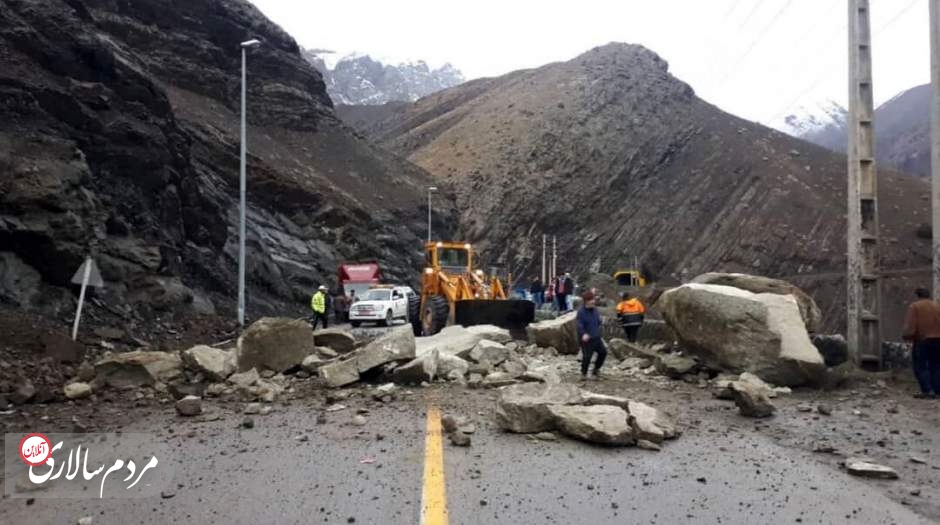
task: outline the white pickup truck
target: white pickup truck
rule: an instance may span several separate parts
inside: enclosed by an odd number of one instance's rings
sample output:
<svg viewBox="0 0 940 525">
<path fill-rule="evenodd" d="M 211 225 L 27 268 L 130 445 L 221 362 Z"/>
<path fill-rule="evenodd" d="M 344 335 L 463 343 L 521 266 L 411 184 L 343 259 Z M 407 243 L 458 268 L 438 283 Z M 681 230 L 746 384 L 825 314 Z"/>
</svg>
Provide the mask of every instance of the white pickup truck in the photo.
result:
<svg viewBox="0 0 940 525">
<path fill-rule="evenodd" d="M 350 306 L 349 315 L 350 322 L 353 327 L 358 327 L 364 322 L 375 322 L 382 326 L 390 326 L 397 318 L 408 322 L 409 308 L 409 299 L 417 296 L 413 289 L 406 286 L 375 286 L 366 291 L 357 301 Z"/>
</svg>

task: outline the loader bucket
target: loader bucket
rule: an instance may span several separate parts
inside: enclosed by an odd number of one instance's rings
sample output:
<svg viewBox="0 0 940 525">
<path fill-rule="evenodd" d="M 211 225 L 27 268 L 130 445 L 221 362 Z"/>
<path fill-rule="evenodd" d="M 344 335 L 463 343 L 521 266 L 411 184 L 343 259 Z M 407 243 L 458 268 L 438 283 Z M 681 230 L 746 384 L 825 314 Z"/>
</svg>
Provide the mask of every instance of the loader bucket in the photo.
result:
<svg viewBox="0 0 940 525">
<path fill-rule="evenodd" d="M 455 323 L 464 326 L 489 324 L 512 330 L 524 328 L 534 320 L 535 310 L 535 305 L 532 301 L 511 299 L 503 300 L 491 300 L 476 299 L 459 301 L 455 305 Z"/>
</svg>

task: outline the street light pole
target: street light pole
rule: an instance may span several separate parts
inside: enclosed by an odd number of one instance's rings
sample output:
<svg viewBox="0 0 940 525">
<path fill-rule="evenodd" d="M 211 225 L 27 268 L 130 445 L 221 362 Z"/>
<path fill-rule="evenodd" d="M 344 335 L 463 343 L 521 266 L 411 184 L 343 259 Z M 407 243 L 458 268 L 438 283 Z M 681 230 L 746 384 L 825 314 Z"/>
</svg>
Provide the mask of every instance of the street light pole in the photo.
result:
<svg viewBox="0 0 940 525">
<path fill-rule="evenodd" d="M 240 155 L 240 176 L 239 185 L 240 189 L 239 224 L 238 284 L 238 323 L 240 327 L 244 327 L 245 321 L 245 248 L 246 226 L 246 92 L 246 57 L 248 48 L 255 47 L 261 43 L 257 40 L 253 39 L 241 43 L 241 57 L 242 61 L 241 78 Z"/>
<path fill-rule="evenodd" d="M 431 242 L 432 238 L 432 217 L 431 196 L 432 192 L 437 191 L 437 187 L 432 186 L 428 188 L 428 223 L 428 242 Z"/>
</svg>

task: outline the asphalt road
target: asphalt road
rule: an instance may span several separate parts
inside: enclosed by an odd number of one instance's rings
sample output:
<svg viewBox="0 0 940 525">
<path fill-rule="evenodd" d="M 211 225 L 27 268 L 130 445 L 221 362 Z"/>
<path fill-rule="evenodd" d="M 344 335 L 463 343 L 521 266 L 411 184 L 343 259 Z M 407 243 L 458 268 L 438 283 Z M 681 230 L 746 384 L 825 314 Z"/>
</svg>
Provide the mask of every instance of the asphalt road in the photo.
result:
<svg viewBox="0 0 940 525">
<path fill-rule="evenodd" d="M 470 449 L 443 444 L 444 478 L 449 524 L 641 523 L 660 524 L 685 523 L 747 524 L 808 523 L 914 524 L 931 522 L 885 494 L 884 485 L 897 482 L 858 479 L 817 460 L 811 452 L 784 447 L 758 432 L 710 428 L 723 420 L 701 421 L 659 453 L 633 448 L 602 448 L 568 440 L 538 442 L 524 436 L 501 433 L 490 420 L 493 391 L 467 391 L 451 386 L 433 386 L 384 406 L 363 396 L 340 401 L 347 408 L 326 414 L 326 421 L 317 421 L 324 404 L 318 399 L 294 401 L 265 416 L 254 416 L 255 428 L 241 429 L 240 403 L 205 402 L 207 414 L 221 418 L 204 422 L 175 416 L 171 405 L 159 406 L 108 429 L 150 433 L 173 450 L 175 484 L 164 497 L 140 499 L 37 499 L 31 504 L 17 498 L 0 500 L 0 524 L 76 523 L 80 517 L 92 516 L 95 524 L 168 523 L 330 523 L 421 524 L 423 474 L 426 457 L 426 407 L 437 405 L 445 412 L 472 417 L 477 427 Z M 358 408 L 368 408 L 364 427 L 352 423 Z M 50 420 L 70 418 L 68 406 Z"/>
</svg>

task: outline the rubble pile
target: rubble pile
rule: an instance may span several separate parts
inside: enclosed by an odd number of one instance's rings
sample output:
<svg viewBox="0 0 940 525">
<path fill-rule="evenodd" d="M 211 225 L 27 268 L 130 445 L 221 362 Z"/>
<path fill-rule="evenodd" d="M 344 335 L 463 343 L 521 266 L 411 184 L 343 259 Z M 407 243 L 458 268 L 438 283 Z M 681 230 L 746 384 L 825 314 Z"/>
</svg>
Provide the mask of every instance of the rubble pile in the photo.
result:
<svg viewBox="0 0 940 525">
<path fill-rule="evenodd" d="M 596 394 L 583 390 L 572 384 L 541 384 L 531 383 L 508 387 L 502 390 L 496 406 L 496 422 L 502 428 L 510 432 L 532 434 L 555 431 L 579 440 L 608 445 L 623 446 L 636 445 L 640 440 L 658 444 L 679 435 L 673 420 L 653 407 L 624 398 Z"/>
</svg>

